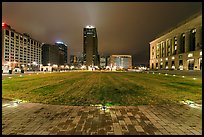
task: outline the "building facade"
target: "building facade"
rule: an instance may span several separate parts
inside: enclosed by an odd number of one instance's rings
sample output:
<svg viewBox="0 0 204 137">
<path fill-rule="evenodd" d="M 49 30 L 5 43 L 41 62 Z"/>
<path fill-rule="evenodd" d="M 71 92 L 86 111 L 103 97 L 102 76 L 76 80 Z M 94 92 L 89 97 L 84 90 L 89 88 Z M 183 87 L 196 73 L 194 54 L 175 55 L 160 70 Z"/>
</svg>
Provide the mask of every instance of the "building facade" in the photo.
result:
<svg viewBox="0 0 204 137">
<path fill-rule="evenodd" d="M 88 27 L 84 28 L 83 33 L 83 65 L 90 66 L 99 66 L 99 62 L 98 47 L 98 42 L 96 28 L 95 28 L 92 26 L 86 26 Z"/>
<path fill-rule="evenodd" d="M 78 57 L 75 55 L 70 55 L 70 65 L 77 66 L 78 64 Z"/>
<path fill-rule="evenodd" d="M 101 69 L 105 69 L 107 65 L 107 57 L 103 56 L 101 56 L 100 59 L 100 67 Z"/>
<path fill-rule="evenodd" d="M 55 45 L 59 47 L 59 51 L 60 49 L 61 51 L 64 55 L 62 56 L 64 56 L 63 63 L 62 62 L 59 64 L 63 65 L 67 65 L 69 63 L 68 58 L 68 46 L 62 42 L 56 42 Z M 61 61 L 62 61 L 62 60 L 61 59 Z"/>
<path fill-rule="evenodd" d="M 202 70 L 202 13 L 197 13 L 189 18 L 189 19 L 182 23 L 181 23 L 174 28 L 154 40 L 150 42 L 150 69 L 165 69 L 186 70 Z"/>
<path fill-rule="evenodd" d="M 111 55 L 110 58 L 110 63 L 111 67 L 117 70 L 118 69 L 131 69 L 132 67 L 132 56 L 130 55 Z"/>
<path fill-rule="evenodd" d="M 60 57 L 64 55 L 63 52 L 60 52 L 59 47 L 55 45 L 47 44 L 43 44 L 42 49 L 42 65 L 45 66 L 60 65 L 62 64 L 59 64 L 63 62 L 64 63 L 63 57 Z M 62 62 L 60 62 L 60 59 L 62 59 Z"/>
<path fill-rule="evenodd" d="M 25 70 L 30 70 L 34 69 L 34 67 L 38 69 L 41 63 L 41 56 L 42 58 L 41 51 L 42 43 L 32 38 L 27 34 L 26 33 L 20 34 L 22 33 L 17 32 L 8 25 L 4 23 L 2 23 L 2 72 L 8 73 L 8 70 L 13 70 L 16 68 L 22 69 Z"/>
</svg>

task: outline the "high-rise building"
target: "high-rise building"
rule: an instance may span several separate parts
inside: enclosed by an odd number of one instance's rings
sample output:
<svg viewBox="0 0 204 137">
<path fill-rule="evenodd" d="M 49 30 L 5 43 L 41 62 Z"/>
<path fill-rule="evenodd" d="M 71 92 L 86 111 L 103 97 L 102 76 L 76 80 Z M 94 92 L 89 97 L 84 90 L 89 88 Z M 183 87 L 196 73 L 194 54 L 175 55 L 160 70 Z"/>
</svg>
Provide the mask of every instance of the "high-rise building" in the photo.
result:
<svg viewBox="0 0 204 137">
<path fill-rule="evenodd" d="M 132 56 L 130 55 L 111 55 L 110 58 L 110 63 L 111 67 L 115 68 L 116 69 L 131 69 L 132 67 Z"/>
<path fill-rule="evenodd" d="M 64 54 L 60 52 L 62 51 L 60 51 L 58 46 L 49 44 L 43 44 L 42 49 L 42 65 L 44 66 L 48 66 L 49 64 L 49 66 L 54 64 L 58 65 L 62 65 L 60 63 L 60 59 L 61 59 L 63 58 L 61 57 L 62 58 L 59 57 L 63 55 Z"/>
<path fill-rule="evenodd" d="M 88 27 L 84 28 L 83 35 L 83 41 L 84 39 L 83 44 L 83 65 L 90 66 L 99 66 L 99 62 L 98 47 L 98 42 L 96 28 L 92 26 L 86 26 Z"/>
<path fill-rule="evenodd" d="M 64 64 L 60 63 L 62 65 L 67 65 L 69 63 L 68 60 L 68 49 L 67 45 L 62 42 L 56 42 L 55 45 L 59 47 L 59 51 L 60 49 L 62 53 L 63 52 L 64 55 L 62 56 L 64 56 L 63 63 Z M 62 59 L 61 60 L 62 62 Z"/>
<path fill-rule="evenodd" d="M 13 70 L 16 68 L 22 69 L 25 70 L 29 70 L 29 68 L 39 68 L 39 67 L 41 63 L 41 46 L 42 46 L 41 42 L 38 41 L 32 38 L 26 33 L 21 34 L 13 29 L 8 25 L 6 23 L 2 23 L 2 72 L 8 72 L 8 70 Z"/>
<path fill-rule="evenodd" d="M 150 69 L 166 69 L 187 70 L 202 70 L 202 12 L 196 14 L 192 16 L 188 19 L 169 30 L 158 37 L 154 40 L 150 42 Z"/>
</svg>

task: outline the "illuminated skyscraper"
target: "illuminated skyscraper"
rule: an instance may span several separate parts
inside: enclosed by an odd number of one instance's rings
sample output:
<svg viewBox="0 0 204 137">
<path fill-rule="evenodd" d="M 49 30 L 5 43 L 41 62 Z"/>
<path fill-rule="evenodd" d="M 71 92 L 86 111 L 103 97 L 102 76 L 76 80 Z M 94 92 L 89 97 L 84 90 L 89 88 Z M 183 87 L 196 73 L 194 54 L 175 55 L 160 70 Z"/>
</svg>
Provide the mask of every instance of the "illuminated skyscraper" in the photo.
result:
<svg viewBox="0 0 204 137">
<path fill-rule="evenodd" d="M 61 42 L 56 42 L 55 45 L 59 47 L 59 49 L 64 55 L 62 56 L 64 56 L 61 60 L 60 66 L 61 65 L 67 65 L 69 63 L 68 60 L 68 47 L 65 43 Z"/>
<path fill-rule="evenodd" d="M 99 64 L 98 47 L 98 42 L 96 28 L 92 26 L 86 26 L 88 27 L 84 28 L 84 32 L 83 33 L 84 37 L 82 38 L 84 38 L 83 49 L 83 64 L 87 66 L 98 66 Z"/>
</svg>

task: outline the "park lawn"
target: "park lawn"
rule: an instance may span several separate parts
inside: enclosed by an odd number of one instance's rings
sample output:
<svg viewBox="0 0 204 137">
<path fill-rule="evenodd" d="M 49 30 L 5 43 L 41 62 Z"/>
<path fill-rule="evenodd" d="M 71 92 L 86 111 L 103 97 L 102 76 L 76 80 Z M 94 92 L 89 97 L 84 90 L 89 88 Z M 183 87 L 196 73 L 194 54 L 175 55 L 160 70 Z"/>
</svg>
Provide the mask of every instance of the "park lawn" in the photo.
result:
<svg viewBox="0 0 204 137">
<path fill-rule="evenodd" d="M 193 80 L 192 78 L 183 78 L 180 76 L 165 75 L 161 75 L 149 73 L 121 72 L 65 72 L 63 73 L 51 73 L 35 75 L 26 75 L 22 77 L 17 76 L 10 79 L 9 78 L 2 80 L 2 98 L 11 99 L 13 100 L 18 99 L 30 102 L 52 104 L 75 105 L 79 105 L 86 106 L 99 104 L 128 106 L 153 104 L 165 104 L 178 103 L 183 100 L 191 100 L 193 101 L 202 100 L 202 80 L 200 79 Z"/>
</svg>

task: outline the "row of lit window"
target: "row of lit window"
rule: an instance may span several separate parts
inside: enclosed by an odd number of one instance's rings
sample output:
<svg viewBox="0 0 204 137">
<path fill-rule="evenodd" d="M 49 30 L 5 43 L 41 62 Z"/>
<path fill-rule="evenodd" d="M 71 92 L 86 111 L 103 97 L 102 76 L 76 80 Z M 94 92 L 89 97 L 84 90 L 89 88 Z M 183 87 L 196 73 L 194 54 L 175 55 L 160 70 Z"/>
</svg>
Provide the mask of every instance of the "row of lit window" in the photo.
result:
<svg viewBox="0 0 204 137">
<path fill-rule="evenodd" d="M 24 39 L 24 41 L 26 42 L 26 41 L 30 41 L 33 44 L 34 43 L 35 44 L 35 43 L 38 43 L 39 44 L 39 43 L 33 40 L 28 38 L 28 39 L 26 37 L 23 38 L 24 37 L 15 33 L 17 35 L 15 36 L 16 40 L 19 40 L 19 38 L 20 38 L 20 40 L 23 40 Z M 11 39 L 14 39 L 14 32 L 11 31 L 11 35 L 9 35 L 9 30 L 6 30 L 6 35 L 5 35 L 5 38 L 11 38 Z M 20 37 L 19 36 L 20 36 Z"/>
</svg>

